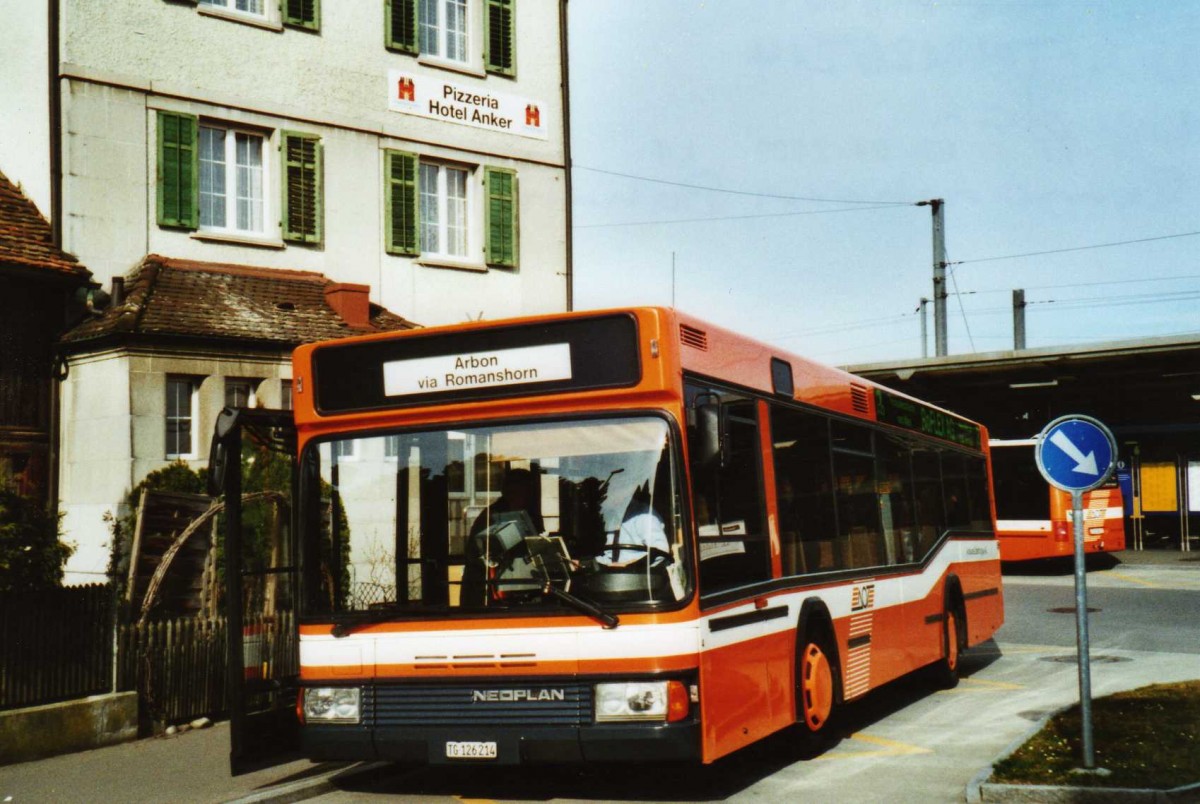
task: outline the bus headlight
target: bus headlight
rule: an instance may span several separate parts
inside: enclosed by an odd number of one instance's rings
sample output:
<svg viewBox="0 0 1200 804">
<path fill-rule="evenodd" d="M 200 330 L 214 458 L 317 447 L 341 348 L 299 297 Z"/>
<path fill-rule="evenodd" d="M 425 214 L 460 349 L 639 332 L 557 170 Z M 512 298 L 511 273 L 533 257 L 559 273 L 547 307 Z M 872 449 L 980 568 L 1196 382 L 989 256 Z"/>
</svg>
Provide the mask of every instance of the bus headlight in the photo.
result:
<svg viewBox="0 0 1200 804">
<path fill-rule="evenodd" d="M 680 681 L 661 681 L 657 682 L 628 682 L 600 683 L 595 686 L 595 722 L 644 721 L 677 721 L 686 717 L 689 709 L 689 692 Z"/>
<path fill-rule="evenodd" d="M 360 690 L 356 688 L 339 688 L 305 688 L 303 696 L 303 717 L 306 722 L 341 723 L 360 723 Z"/>
</svg>

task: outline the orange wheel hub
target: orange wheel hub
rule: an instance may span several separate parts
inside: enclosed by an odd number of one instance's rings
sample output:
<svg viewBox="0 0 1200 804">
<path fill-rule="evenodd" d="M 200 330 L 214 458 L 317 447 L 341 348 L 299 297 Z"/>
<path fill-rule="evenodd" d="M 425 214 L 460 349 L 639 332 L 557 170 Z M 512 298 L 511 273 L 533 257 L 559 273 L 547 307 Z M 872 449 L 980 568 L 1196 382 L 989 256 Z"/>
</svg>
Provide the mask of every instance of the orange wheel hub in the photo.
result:
<svg viewBox="0 0 1200 804">
<path fill-rule="evenodd" d="M 802 706 L 805 722 L 810 731 L 819 731 L 824 725 L 832 710 L 833 702 L 833 671 L 829 660 L 819 645 L 808 643 L 803 650 L 801 686 Z"/>
</svg>

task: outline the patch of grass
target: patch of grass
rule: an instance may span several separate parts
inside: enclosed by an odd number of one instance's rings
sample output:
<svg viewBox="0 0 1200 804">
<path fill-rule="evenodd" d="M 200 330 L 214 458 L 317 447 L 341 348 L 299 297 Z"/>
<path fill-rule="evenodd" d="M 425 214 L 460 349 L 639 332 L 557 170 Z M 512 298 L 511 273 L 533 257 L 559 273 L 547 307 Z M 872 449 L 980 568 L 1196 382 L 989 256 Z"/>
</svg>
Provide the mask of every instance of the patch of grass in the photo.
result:
<svg viewBox="0 0 1200 804">
<path fill-rule="evenodd" d="M 1009 757 L 996 764 L 991 781 L 1006 783 L 1168 789 L 1200 781 L 1200 681 L 1170 684 L 1158 684 L 1093 700 L 1093 732 L 1097 766 L 1110 770 L 1112 775 L 1071 774 L 1071 770 L 1082 766 L 1082 735 L 1080 710 L 1078 704 L 1051 718 L 1043 728 Z"/>
</svg>

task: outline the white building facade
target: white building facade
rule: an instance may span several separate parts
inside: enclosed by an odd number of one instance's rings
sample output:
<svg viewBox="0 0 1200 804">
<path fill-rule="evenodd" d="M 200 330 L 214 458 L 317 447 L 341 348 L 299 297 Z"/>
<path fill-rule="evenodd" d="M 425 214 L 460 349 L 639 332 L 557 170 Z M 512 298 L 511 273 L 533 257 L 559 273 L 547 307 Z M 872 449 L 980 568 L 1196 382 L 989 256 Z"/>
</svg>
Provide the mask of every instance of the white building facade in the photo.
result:
<svg viewBox="0 0 1200 804">
<path fill-rule="evenodd" d="M 20 80 L 0 94 L 0 167 L 44 209 L 67 251 L 79 257 L 102 285 L 126 275 L 150 255 L 202 263 L 313 272 L 337 283 L 369 287 L 370 302 L 423 325 L 559 311 L 571 307 L 569 149 L 564 0 L 128 0 L 0 1 L 0 15 L 13 30 L 0 51 L 3 69 Z M 269 368 L 258 354 L 239 355 L 226 344 L 216 353 L 198 348 L 194 355 L 152 347 L 74 355 L 62 392 L 61 501 L 69 538 L 86 545 L 73 561 L 74 580 L 95 580 L 99 556 L 94 543 L 107 535 L 98 513 L 116 506 L 130 487 L 180 454 L 167 448 L 172 376 L 287 378 L 286 355 Z M 274 404 L 278 386 L 268 383 L 259 401 Z"/>
<path fill-rule="evenodd" d="M 28 134 L 0 147 L 0 164 L 61 227 L 63 248 L 88 265 L 99 282 L 127 273 L 145 254 L 322 272 L 332 280 L 370 285 L 372 301 L 425 324 L 563 310 L 568 304 L 568 187 L 562 11 L 559 0 L 399 0 L 322 3 L 317 0 L 107 0 L 59 0 L 58 33 L 60 140 L 32 148 L 53 113 L 35 59 L 5 56 L 30 74 L 19 92 L 0 94 L 1 117 Z M 4 0 L 29 45 L 53 28 L 37 18 L 46 5 Z M 54 173 L 60 172 L 58 210 L 46 206 Z M 61 167 L 44 176 L 55 149 L 61 153 Z"/>
</svg>

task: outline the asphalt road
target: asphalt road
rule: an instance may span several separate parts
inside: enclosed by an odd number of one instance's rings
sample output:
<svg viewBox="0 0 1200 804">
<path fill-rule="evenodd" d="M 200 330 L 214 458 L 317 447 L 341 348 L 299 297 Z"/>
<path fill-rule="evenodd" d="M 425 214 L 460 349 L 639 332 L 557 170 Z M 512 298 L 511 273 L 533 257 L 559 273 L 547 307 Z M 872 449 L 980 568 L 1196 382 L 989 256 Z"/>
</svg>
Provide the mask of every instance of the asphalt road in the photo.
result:
<svg viewBox="0 0 1200 804">
<path fill-rule="evenodd" d="M 709 766 L 649 765 L 628 767 L 414 768 L 396 766 L 392 772 L 343 785 L 339 791 L 316 799 L 323 802 L 371 802 L 388 795 L 405 801 L 670 802 L 819 800 L 869 802 L 961 802 L 971 777 L 1032 728 L 1042 715 L 1077 700 L 1073 576 L 1068 571 L 1005 576 L 1006 623 L 995 640 L 974 649 L 963 659 L 964 678 L 956 690 L 934 693 L 918 679 L 905 679 L 875 691 L 845 712 L 842 740 L 818 758 L 804 757 L 785 732 Z M 1200 678 L 1200 565 L 1121 566 L 1089 572 L 1089 605 L 1097 610 L 1091 616 L 1093 694 L 1097 696 L 1150 683 Z"/>
</svg>

